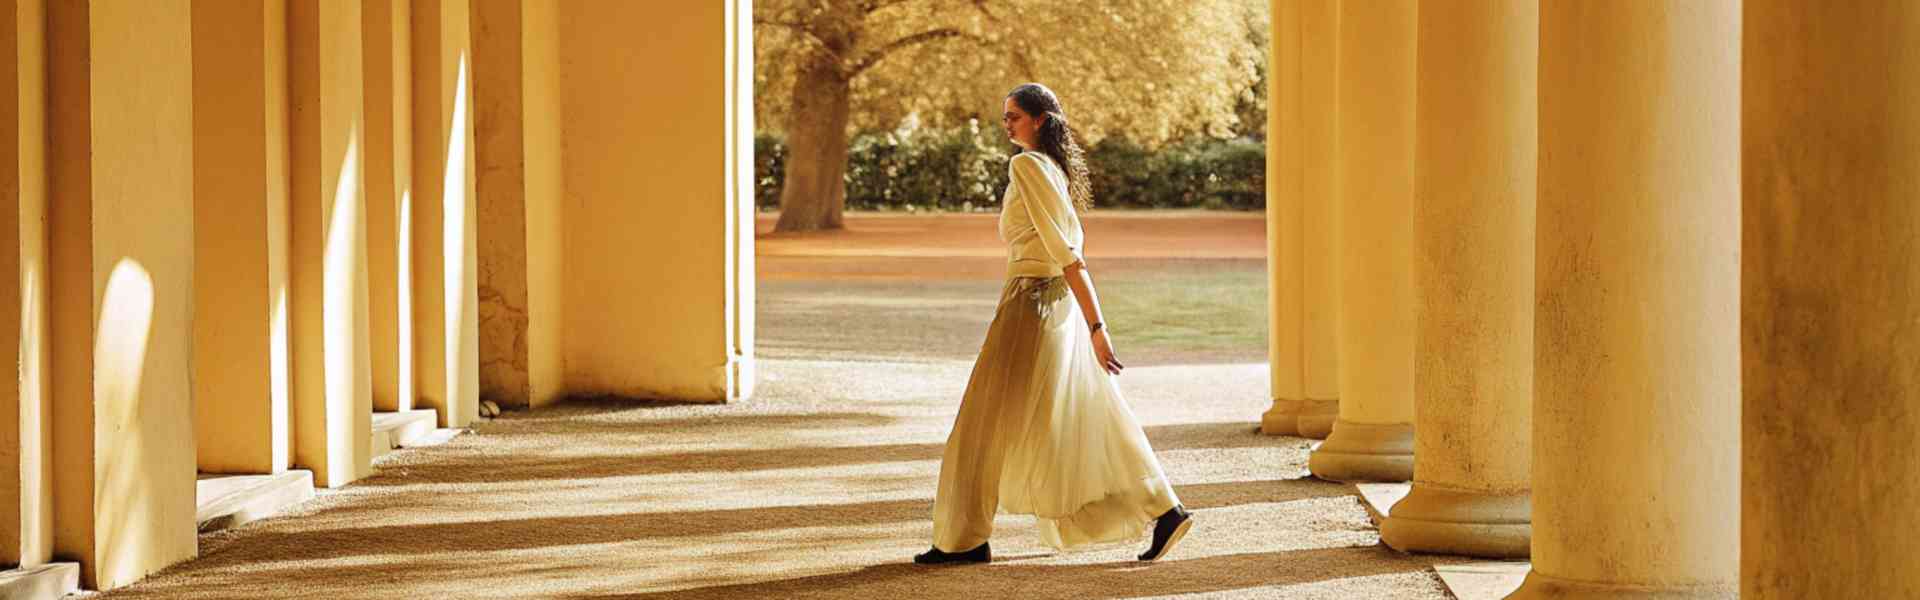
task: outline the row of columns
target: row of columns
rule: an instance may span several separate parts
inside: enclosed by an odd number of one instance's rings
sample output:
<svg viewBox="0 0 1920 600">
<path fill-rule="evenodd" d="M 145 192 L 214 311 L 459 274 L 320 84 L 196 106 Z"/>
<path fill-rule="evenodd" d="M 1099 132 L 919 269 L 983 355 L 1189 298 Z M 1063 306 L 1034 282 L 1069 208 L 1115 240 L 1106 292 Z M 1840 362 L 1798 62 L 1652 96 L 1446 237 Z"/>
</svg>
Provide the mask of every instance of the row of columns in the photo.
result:
<svg viewBox="0 0 1920 600">
<path fill-rule="evenodd" d="M 459 220 L 471 193 L 413 189 L 410 163 L 431 164 L 406 155 L 447 151 L 446 146 L 418 152 L 406 139 L 440 135 L 453 118 L 468 89 L 417 81 L 417 76 L 457 70 L 466 58 L 393 50 L 396 29 L 435 29 L 440 19 L 465 19 L 460 12 L 417 21 L 404 18 L 406 2 L 197 0 L 168 11 L 191 16 L 193 137 L 183 140 L 193 155 L 192 236 L 195 293 L 193 423 L 200 471 L 218 473 L 278 473 L 296 465 L 312 470 L 318 486 L 337 487 L 370 473 L 371 412 L 411 407 L 415 393 L 398 385 L 418 371 L 474 373 L 471 359 L 401 342 L 443 329 L 414 327 L 439 322 L 397 317 L 401 310 L 474 316 L 459 306 L 475 284 L 470 272 L 447 279 L 444 256 L 471 257 L 472 235 L 452 247 L 401 247 L 419 229 L 405 224 Z M 420 401 L 439 412 L 442 426 L 462 427 L 475 416 L 475 389 L 448 395 L 443 384 Z M 420 99 L 419 106 L 395 106 L 394 97 Z M 435 290 L 414 301 L 413 289 Z"/>
<path fill-rule="evenodd" d="M 17 385 L 0 386 L 0 434 L 0 478 L 0 562 L 29 566 L 76 560 L 85 588 L 116 588 L 195 554 L 197 473 L 269 474 L 309 468 L 317 486 L 342 486 L 370 472 L 372 412 L 432 408 L 443 428 L 469 425 L 484 394 L 506 405 L 538 406 L 570 392 L 717 402 L 746 396 L 752 386 L 751 36 L 745 3 L 603 3 L 543 0 L 4 0 L 0 103 L 0 265 L 20 273 L 1 289 L 0 342 L 19 367 Z"/>
<path fill-rule="evenodd" d="M 1920 331 L 1920 183 L 1912 168 L 1920 151 L 1920 68 L 1910 50 L 1920 44 L 1920 10 L 1894 1 L 1812 9 L 1791 2 L 1566 4 L 1499 0 L 1418 10 L 1406 3 L 1309 0 L 1275 3 L 1273 192 L 1274 408 L 1262 421 L 1268 433 L 1299 433 L 1311 353 L 1338 355 L 1338 417 L 1330 437 L 1312 452 L 1310 470 L 1328 480 L 1414 482 L 1382 526 L 1382 541 L 1400 550 L 1532 559 L 1533 569 L 1515 597 L 1897 597 L 1920 588 L 1920 575 L 1900 566 L 1913 549 L 1910 501 L 1920 499 Z M 1329 303 L 1306 278 L 1304 263 L 1337 269 L 1337 299 Z M 1309 155 L 1332 156 L 1335 189 L 1315 193 Z M 1331 314 L 1338 331 L 1332 340 L 1316 338 L 1306 320 Z M 1315 69 L 1335 71 L 1331 94 L 1316 93 Z M 1332 250 L 1312 251 L 1317 230 L 1337 232 Z M 1314 122 L 1334 124 L 1331 142 L 1315 138 Z M 1332 203 L 1331 220 L 1306 218 Z M 1807 90 L 1844 90 L 1845 101 Z"/>
</svg>

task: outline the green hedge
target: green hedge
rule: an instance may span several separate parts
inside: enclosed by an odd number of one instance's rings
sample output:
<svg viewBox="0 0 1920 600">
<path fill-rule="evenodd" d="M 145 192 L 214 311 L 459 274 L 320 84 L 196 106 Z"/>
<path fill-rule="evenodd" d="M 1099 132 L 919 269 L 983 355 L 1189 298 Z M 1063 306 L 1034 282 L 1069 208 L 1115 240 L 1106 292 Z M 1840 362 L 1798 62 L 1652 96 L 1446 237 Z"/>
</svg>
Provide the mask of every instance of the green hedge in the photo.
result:
<svg viewBox="0 0 1920 600">
<path fill-rule="evenodd" d="M 856 135 L 851 144 L 847 183 L 847 208 L 854 210 L 969 210 L 996 205 L 1007 184 L 1007 163 L 1012 147 L 999 139 L 998 130 L 962 128 L 948 131 L 921 129 L 910 133 L 878 132 Z M 1110 138 L 1088 149 L 1097 208 L 1195 208 L 1255 210 L 1264 208 L 1265 147 L 1263 141 L 1244 139 L 1206 139 L 1182 142 L 1151 150 L 1127 141 Z M 783 138 L 763 133 L 756 136 L 756 197 L 761 209 L 777 208 L 787 151 Z"/>
</svg>

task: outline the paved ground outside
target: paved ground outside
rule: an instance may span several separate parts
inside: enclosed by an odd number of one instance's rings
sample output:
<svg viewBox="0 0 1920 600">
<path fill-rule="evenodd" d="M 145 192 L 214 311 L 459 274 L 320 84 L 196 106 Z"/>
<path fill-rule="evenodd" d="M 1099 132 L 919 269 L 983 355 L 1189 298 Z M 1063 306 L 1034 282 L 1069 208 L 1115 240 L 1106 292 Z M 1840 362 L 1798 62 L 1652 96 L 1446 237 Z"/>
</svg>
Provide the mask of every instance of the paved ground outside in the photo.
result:
<svg viewBox="0 0 1920 600">
<path fill-rule="evenodd" d="M 202 557 L 115 593 L 110 598 L 1082 598 L 1447 598 L 1427 558 L 1384 549 L 1358 498 L 1345 486 L 1304 477 L 1308 440 L 1257 435 L 1258 414 L 1266 408 L 1264 223 L 1258 215 L 1203 213 L 1145 215 L 1088 216 L 1089 256 L 1125 361 L 1122 385 L 1197 525 L 1174 554 L 1150 566 L 1131 560 L 1146 542 L 1058 555 L 1039 544 L 1031 518 L 1003 514 L 994 538 L 995 565 L 919 568 L 909 558 L 929 544 L 931 503 L 942 444 L 998 294 L 1002 261 L 991 215 L 905 216 L 852 214 L 847 232 L 818 236 L 764 236 L 760 241 L 759 329 L 761 386 L 752 400 L 728 405 L 662 404 L 590 399 L 486 422 L 446 445 L 397 454 L 379 464 L 376 475 L 299 507 L 291 514 L 202 537 Z"/>
</svg>

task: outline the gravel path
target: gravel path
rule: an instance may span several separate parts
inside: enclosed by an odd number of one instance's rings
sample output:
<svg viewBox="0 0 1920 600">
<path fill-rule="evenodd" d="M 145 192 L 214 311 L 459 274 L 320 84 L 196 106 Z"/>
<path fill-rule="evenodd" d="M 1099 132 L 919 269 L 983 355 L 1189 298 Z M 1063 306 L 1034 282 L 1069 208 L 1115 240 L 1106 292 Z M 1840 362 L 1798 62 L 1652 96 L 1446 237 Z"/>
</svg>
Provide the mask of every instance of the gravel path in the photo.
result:
<svg viewBox="0 0 1920 600">
<path fill-rule="evenodd" d="M 380 461 L 375 475 L 274 518 L 201 538 L 202 557 L 105 596 L 111 598 L 966 598 L 1447 598 L 1427 559 L 1384 549 L 1357 496 L 1345 486 L 1306 478 L 1307 439 L 1258 436 L 1255 423 L 1268 404 L 1264 348 L 1197 352 L 1159 351 L 1135 355 L 1121 382 L 1171 478 L 1198 521 L 1181 546 L 1161 562 L 1144 566 L 1131 559 L 1146 543 L 1056 555 L 1039 543 L 1031 518 L 1002 515 L 994 539 L 997 561 L 989 566 L 922 568 L 909 561 L 929 544 L 931 506 L 941 448 L 999 288 L 993 280 L 814 282 L 797 279 L 760 286 L 760 386 L 753 400 L 728 405 L 656 404 L 582 399 L 534 412 L 511 412 L 443 445 L 398 453 Z"/>
</svg>

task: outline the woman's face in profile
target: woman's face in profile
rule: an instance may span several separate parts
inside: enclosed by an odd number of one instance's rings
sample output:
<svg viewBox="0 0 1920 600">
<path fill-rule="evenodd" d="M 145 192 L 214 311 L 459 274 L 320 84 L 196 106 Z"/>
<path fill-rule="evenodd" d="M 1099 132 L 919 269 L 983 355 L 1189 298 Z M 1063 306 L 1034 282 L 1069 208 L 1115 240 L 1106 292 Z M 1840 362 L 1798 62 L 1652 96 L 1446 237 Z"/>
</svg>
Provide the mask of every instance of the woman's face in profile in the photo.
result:
<svg viewBox="0 0 1920 600">
<path fill-rule="evenodd" d="M 1024 149 L 1033 149 L 1035 137 L 1041 121 L 1023 111 L 1011 97 L 1004 100 L 1003 126 L 1010 140 L 1017 145 Z"/>
</svg>

